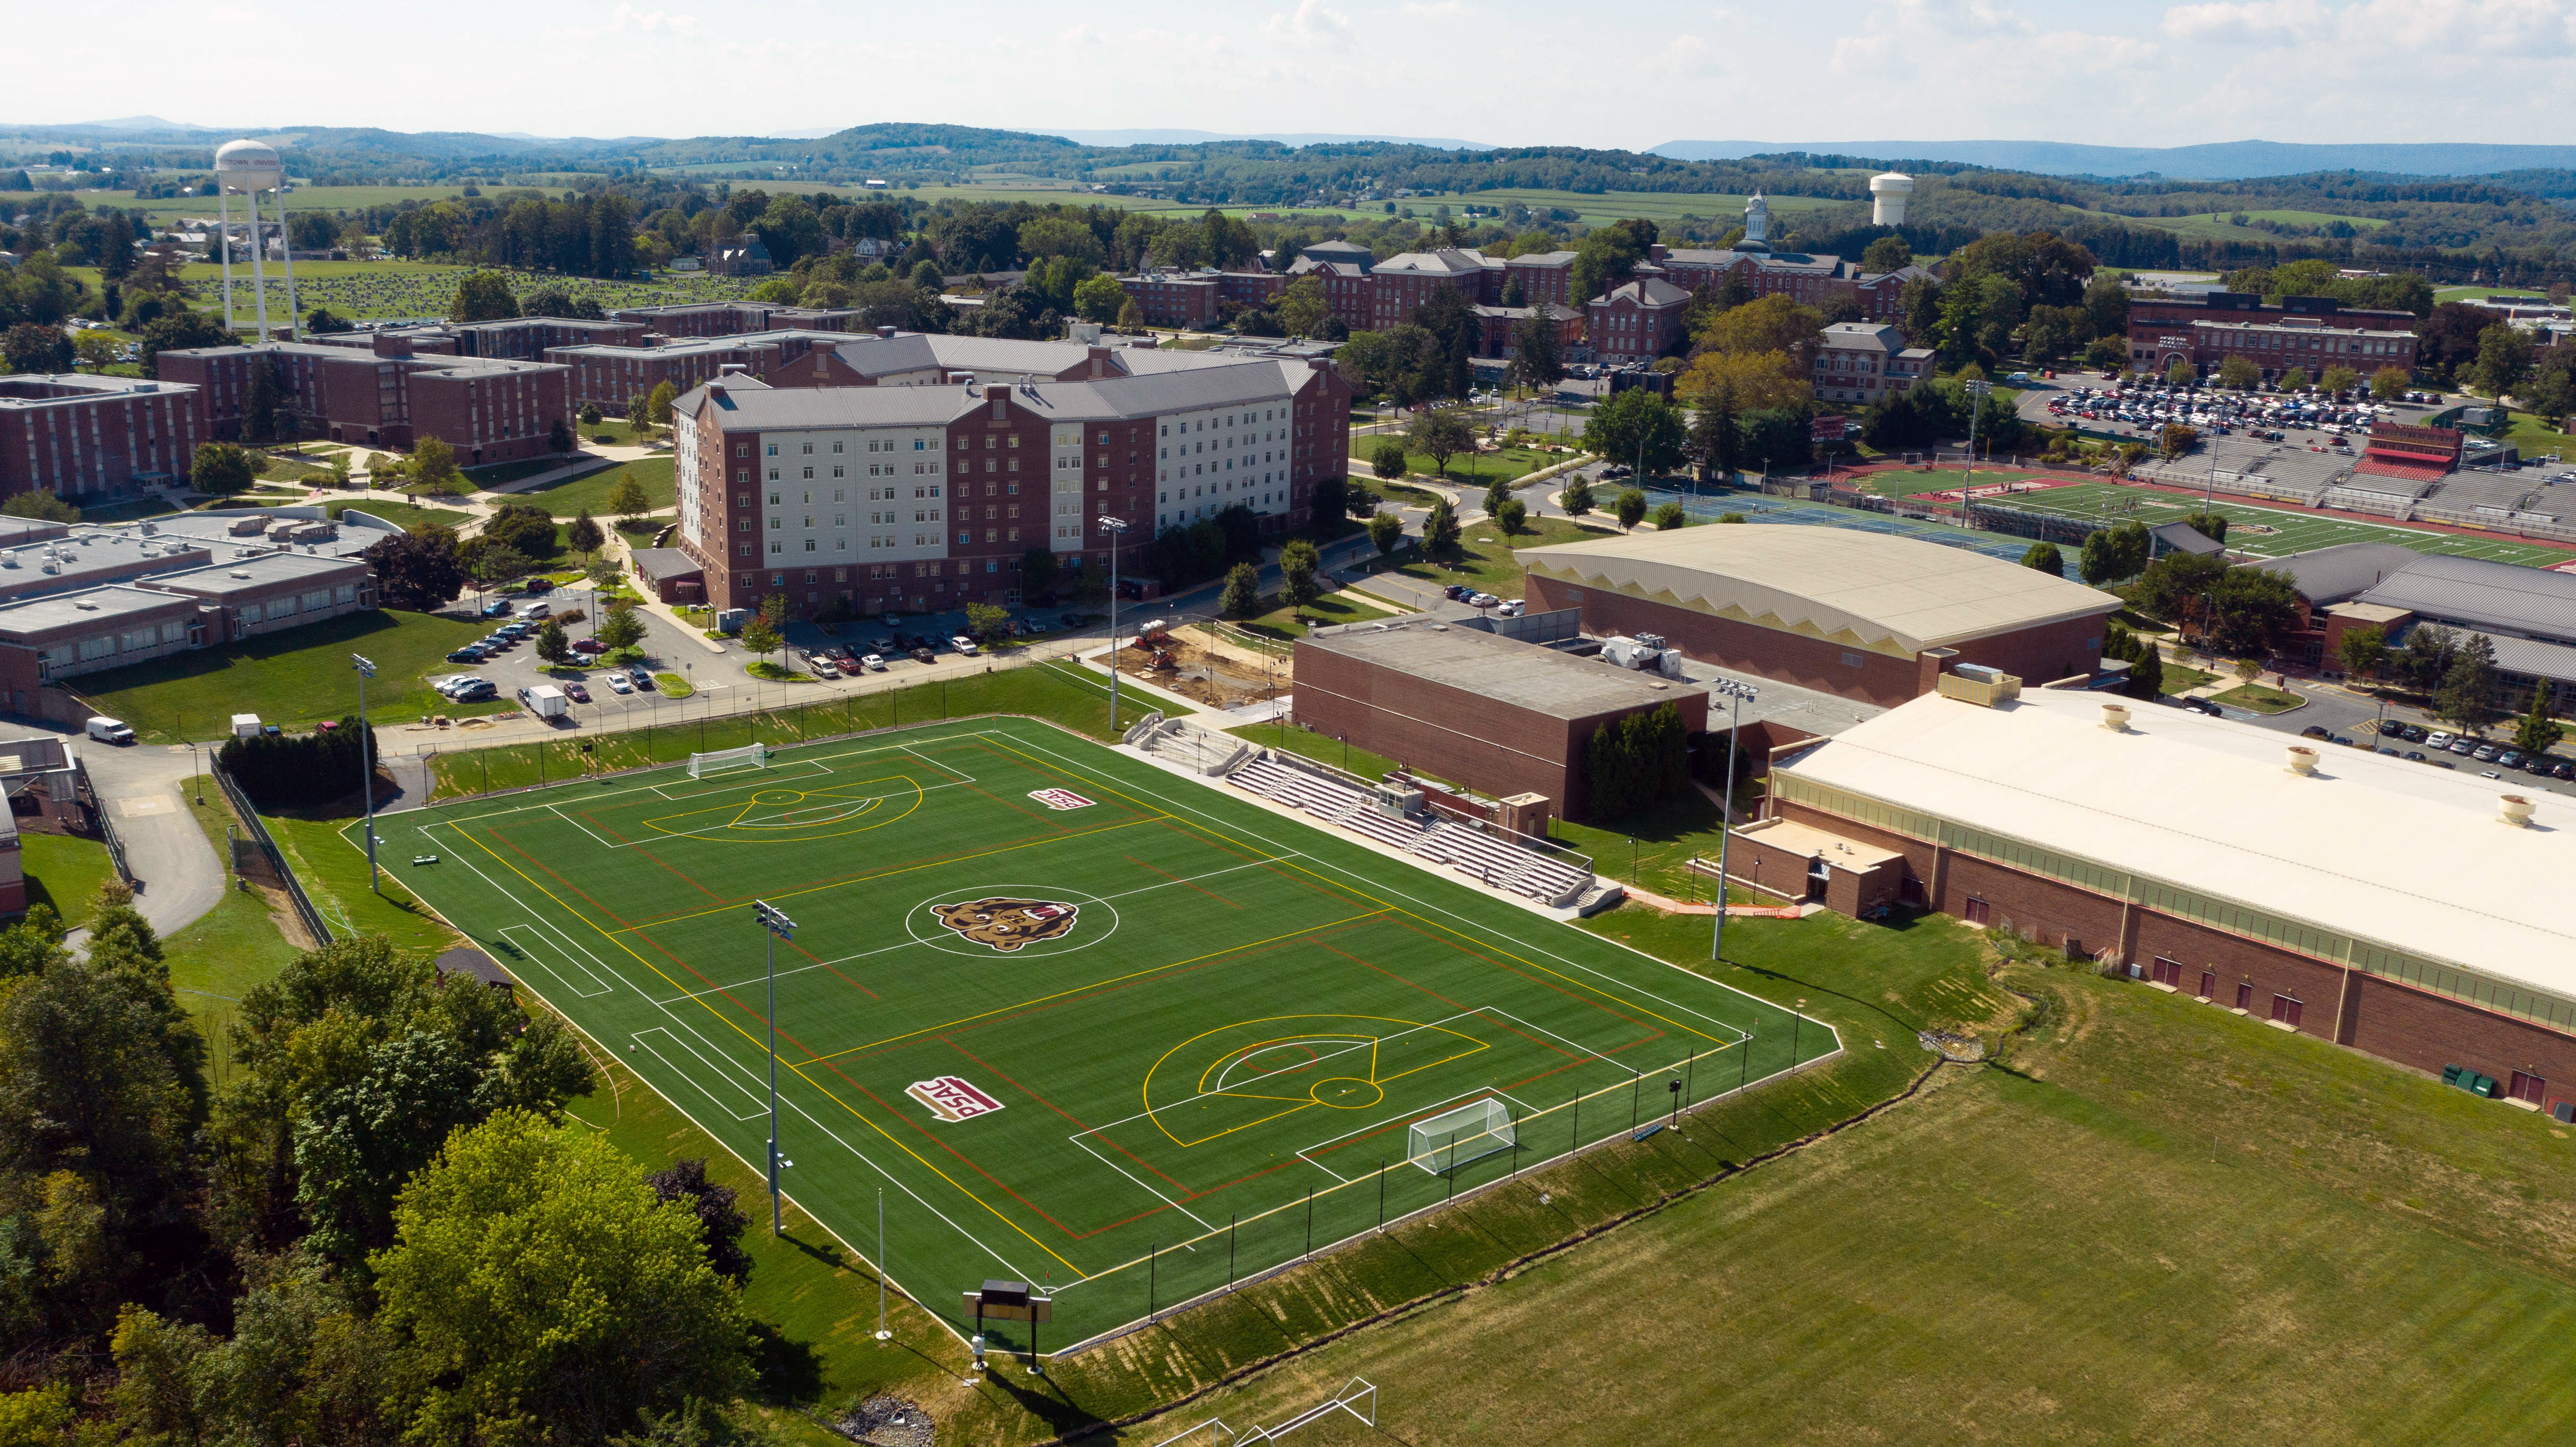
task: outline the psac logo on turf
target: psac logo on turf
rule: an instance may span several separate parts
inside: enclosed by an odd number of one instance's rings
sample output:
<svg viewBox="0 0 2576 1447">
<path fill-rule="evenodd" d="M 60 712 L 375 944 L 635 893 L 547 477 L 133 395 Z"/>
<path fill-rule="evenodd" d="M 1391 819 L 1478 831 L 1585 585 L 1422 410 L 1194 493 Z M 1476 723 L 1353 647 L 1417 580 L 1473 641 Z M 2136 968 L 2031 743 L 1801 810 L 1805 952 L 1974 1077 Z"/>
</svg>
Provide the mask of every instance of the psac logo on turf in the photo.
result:
<svg viewBox="0 0 2576 1447">
<path fill-rule="evenodd" d="M 1071 933 L 1079 909 L 1071 904 L 1030 899 L 997 897 L 935 906 L 933 912 L 941 921 L 967 939 L 1004 953 L 1015 952 L 1025 946 Z"/>
<path fill-rule="evenodd" d="M 963 1079 L 952 1076 L 943 1076 L 934 1079 L 910 1084 L 906 1093 L 927 1108 L 940 1121 L 954 1123 L 1003 1109 L 1003 1104 Z"/>
<path fill-rule="evenodd" d="M 1030 791 L 1029 797 L 1044 804 L 1052 810 L 1072 810 L 1091 806 L 1093 801 L 1060 787 Z"/>
</svg>

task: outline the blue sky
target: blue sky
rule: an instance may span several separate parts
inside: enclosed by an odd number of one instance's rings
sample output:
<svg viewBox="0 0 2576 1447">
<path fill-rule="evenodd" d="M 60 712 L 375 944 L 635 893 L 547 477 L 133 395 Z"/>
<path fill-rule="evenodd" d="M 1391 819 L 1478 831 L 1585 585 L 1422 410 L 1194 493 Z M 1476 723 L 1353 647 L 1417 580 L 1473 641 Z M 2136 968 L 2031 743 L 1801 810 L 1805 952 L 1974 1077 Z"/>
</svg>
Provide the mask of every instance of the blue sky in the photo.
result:
<svg viewBox="0 0 2576 1447">
<path fill-rule="evenodd" d="M 1494 143 L 1646 147 L 1672 139 L 1844 140 L 2022 138 L 2164 146 L 2252 138 L 2296 142 L 2564 141 L 2576 116 L 2576 0 L 2206 0 L 2189 4 L 1926 0 L 1820 5 L 1532 0 L 1126 0 L 1110 6 L 990 0 L 981 5 L 853 5 L 830 0 L 227 0 L 182 4 L 143 0 L 114 8 L 19 5 L 0 25 L 17 55 L 0 120 L 65 123 L 145 113 L 212 125 L 324 124 L 592 135 L 774 134 L 897 119 L 1033 129 L 1147 127 L 1451 136 Z"/>
</svg>

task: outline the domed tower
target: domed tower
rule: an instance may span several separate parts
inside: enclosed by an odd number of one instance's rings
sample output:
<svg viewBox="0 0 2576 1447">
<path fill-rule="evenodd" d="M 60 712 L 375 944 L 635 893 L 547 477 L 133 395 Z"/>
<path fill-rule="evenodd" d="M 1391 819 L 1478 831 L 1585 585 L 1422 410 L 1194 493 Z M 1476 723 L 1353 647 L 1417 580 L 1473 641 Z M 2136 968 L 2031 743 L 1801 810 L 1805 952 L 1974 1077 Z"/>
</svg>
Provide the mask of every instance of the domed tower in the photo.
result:
<svg viewBox="0 0 2576 1447">
<path fill-rule="evenodd" d="M 1873 202 L 1873 225 L 1892 228 L 1903 225 L 1909 198 L 1915 186 L 1914 178 L 1903 173 L 1889 172 L 1874 176 L 1869 184 Z"/>
<path fill-rule="evenodd" d="M 1744 242 L 1747 249 L 1767 249 L 1767 235 L 1769 223 L 1769 206 L 1758 188 L 1746 203 L 1744 214 Z"/>
<path fill-rule="evenodd" d="M 269 340 L 264 273 L 264 241 L 258 203 L 261 193 L 277 193 L 275 226 L 281 241 L 287 281 L 287 314 L 291 340 L 297 335 L 296 299 L 292 271 L 291 238 L 287 235 L 283 205 L 284 174 L 281 160 L 274 148 L 252 139 L 238 139 L 216 150 L 213 168 L 219 183 L 219 241 L 222 257 L 226 328 L 233 326 L 229 200 L 236 195 L 243 196 L 250 209 L 249 233 L 260 341 Z"/>
</svg>

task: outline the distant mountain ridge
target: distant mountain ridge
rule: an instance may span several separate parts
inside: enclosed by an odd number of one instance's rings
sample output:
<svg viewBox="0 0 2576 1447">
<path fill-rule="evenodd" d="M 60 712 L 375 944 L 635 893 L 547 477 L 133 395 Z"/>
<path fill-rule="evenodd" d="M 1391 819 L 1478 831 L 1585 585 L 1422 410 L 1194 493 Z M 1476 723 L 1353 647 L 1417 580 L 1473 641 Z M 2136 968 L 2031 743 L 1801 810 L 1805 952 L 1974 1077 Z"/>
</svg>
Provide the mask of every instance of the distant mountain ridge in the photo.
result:
<svg viewBox="0 0 2576 1447">
<path fill-rule="evenodd" d="M 1271 142 L 1292 147 L 1325 144 L 1377 142 L 1456 150 L 1484 151 L 1498 149 L 1491 144 L 1452 138 L 1427 138 L 1378 133 L 1262 133 L 1149 128 L 1143 129 L 1067 129 L 1046 132 L 1084 145 L 1106 147 L 1138 145 L 1187 145 L 1246 140 Z"/>
<path fill-rule="evenodd" d="M 2137 176 L 2149 173 L 2185 180 L 2232 180 L 2348 170 L 2391 175 L 2474 176 L 2517 170 L 2576 168 L 2576 146 L 2472 143 L 2303 144 L 2253 140 L 2164 148 L 2102 146 L 2031 140 L 1781 142 L 1676 140 L 1653 147 L 1651 153 L 1679 160 L 1724 160 L 1789 151 L 1957 163 L 2046 175 Z"/>
</svg>

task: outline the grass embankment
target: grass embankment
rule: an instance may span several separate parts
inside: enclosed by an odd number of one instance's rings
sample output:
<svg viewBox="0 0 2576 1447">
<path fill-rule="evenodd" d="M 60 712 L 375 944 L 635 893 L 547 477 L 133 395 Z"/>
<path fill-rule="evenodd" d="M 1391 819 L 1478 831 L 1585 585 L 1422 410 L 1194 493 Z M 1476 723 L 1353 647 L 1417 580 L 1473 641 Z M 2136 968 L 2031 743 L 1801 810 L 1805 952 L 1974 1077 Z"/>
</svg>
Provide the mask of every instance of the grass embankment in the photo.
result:
<svg viewBox="0 0 2576 1447">
<path fill-rule="evenodd" d="M 415 530 L 430 523 L 454 528 L 472 519 L 474 514 L 458 510 L 419 506 L 371 497 L 362 499 L 343 500 L 335 499 L 324 504 L 326 515 L 336 520 L 346 511 L 354 509 L 408 530 Z"/>
<path fill-rule="evenodd" d="M 1920 1099 L 1623 1230 L 1614 1248 L 1573 1252 L 1475 1294 L 1350 1338 L 1191 1411 L 1270 1422 L 1357 1374 L 1406 1388 L 1382 1398 L 1381 1430 L 1416 1444 L 1490 1441 L 1523 1431 L 1534 1414 L 1583 1424 L 1584 1439 L 1649 1444 L 1730 1440 L 2356 1443 L 2543 1441 L 2576 1419 L 2576 1384 L 2518 1368 L 2519 1355 L 2576 1327 L 2576 1282 L 2565 1249 L 2576 1220 L 2576 1160 L 2562 1127 L 2324 1043 L 2089 971 L 2008 966 L 1997 983 L 2037 996 L 2035 1025 L 1990 1066 L 1944 1068 Z M 1913 991 L 1771 949 L 1775 926 L 1752 920 L 1729 927 L 1729 947 L 1780 971 L 1774 989 L 1846 990 L 1901 1017 L 1940 988 Z M 1508 1390 L 1445 1369 L 1462 1339 L 1515 1368 Z M 1692 1391 L 1638 1390 L 1637 1383 L 1704 1383 Z M 1888 1054 L 1914 1058 L 1910 1040 L 1886 1038 Z"/>
<path fill-rule="evenodd" d="M 1416 548 L 1396 556 L 1403 560 L 1392 570 L 1436 584 L 1461 583 L 1503 599 L 1523 596 L 1523 571 L 1514 556 L 1514 549 L 1596 539 L 1605 536 L 1605 527 L 1615 532 L 1615 524 L 1586 528 L 1564 518 L 1531 518 L 1517 534 L 1503 534 L 1497 525 L 1483 521 L 1465 528 L 1456 557 L 1436 563 L 1424 561 Z M 1386 571 L 1381 565 L 1370 571 Z"/>
<path fill-rule="evenodd" d="M 461 475 L 472 488 L 484 491 L 546 473 L 573 467 L 588 467 L 595 470 L 613 468 L 616 463 L 577 452 L 569 455 L 553 454 L 460 469 Z"/>
<path fill-rule="evenodd" d="M 2238 708 L 2261 714 L 2277 714 L 2298 706 L 2305 701 L 2297 695 L 2280 690 L 2255 684 L 2245 684 L 2214 695 L 2215 701 L 2225 706 Z"/>
<path fill-rule="evenodd" d="M 260 893 L 228 887 L 215 907 L 199 919 L 164 938 L 164 956 L 174 988 L 209 1044 L 213 1078 L 220 1084 L 228 1070 L 228 1026 L 241 999 L 253 987 L 269 979 L 298 953 Z M 182 783 L 178 797 L 206 835 L 211 849 L 229 873 L 227 829 L 236 822 L 215 782 L 203 780 L 202 799 L 195 783 Z"/>
<path fill-rule="evenodd" d="M 649 765 L 685 762 L 689 754 L 742 746 L 755 741 L 780 745 L 871 729 L 986 713 L 1013 713 L 1046 718 L 1094 738 L 1109 738 L 1107 679 L 1076 666 L 1050 662 L 854 695 L 820 694 L 813 703 L 735 715 L 689 710 L 640 728 L 609 734 L 584 733 L 537 742 L 482 749 L 467 747 L 433 755 L 434 800 Z M 1146 709 L 1131 698 L 1120 723 L 1132 724 Z M 725 694 L 710 695 L 710 703 L 720 705 Z"/>
<path fill-rule="evenodd" d="M 1306 619 L 1321 627 L 1378 620 L 1397 615 L 1397 609 L 1366 600 L 1351 592 L 1338 590 L 1319 595 L 1314 601 L 1296 609 L 1280 603 L 1276 594 L 1266 595 L 1260 600 L 1268 610 L 1236 624 L 1245 631 L 1266 638 L 1289 639 L 1304 637 L 1310 631 Z"/>
<path fill-rule="evenodd" d="M 1479 493 L 1499 478 L 1513 480 L 1571 457 L 1529 448 L 1506 447 L 1450 456 L 1444 472 L 1429 455 L 1407 451 L 1407 471 L 1433 483 L 1465 492 Z M 1355 451 L 1365 454 L 1365 460 L 1374 464 L 1373 449 L 1376 439 L 1355 439 Z M 1362 485 L 1384 487 L 1373 479 L 1362 477 Z"/>
<path fill-rule="evenodd" d="M 115 873 L 104 842 L 64 835 L 29 831 L 19 835 L 28 906 L 45 905 L 53 910 L 66 928 L 84 925 L 94 913 L 96 893 Z"/>
<path fill-rule="evenodd" d="M 485 634 L 482 625 L 431 615 L 377 609 L 79 678 L 73 687 L 102 713 L 127 722 L 145 744 L 228 738 L 233 713 L 256 713 L 265 721 L 294 731 L 357 711 L 357 677 L 349 655 L 362 652 L 378 665 L 378 676 L 368 686 L 369 717 L 380 727 L 411 720 L 431 712 L 470 716 L 517 706 L 511 700 L 458 706 L 430 691 L 426 676 L 456 672 L 443 655 Z"/>
<path fill-rule="evenodd" d="M 557 518 L 573 518 L 586 510 L 603 521 L 610 515 L 609 496 L 622 477 L 631 476 L 642 486 L 649 500 L 649 511 L 670 508 L 676 503 L 675 467 L 671 458 L 647 458 L 516 495 L 512 499 L 544 508 Z"/>
</svg>

